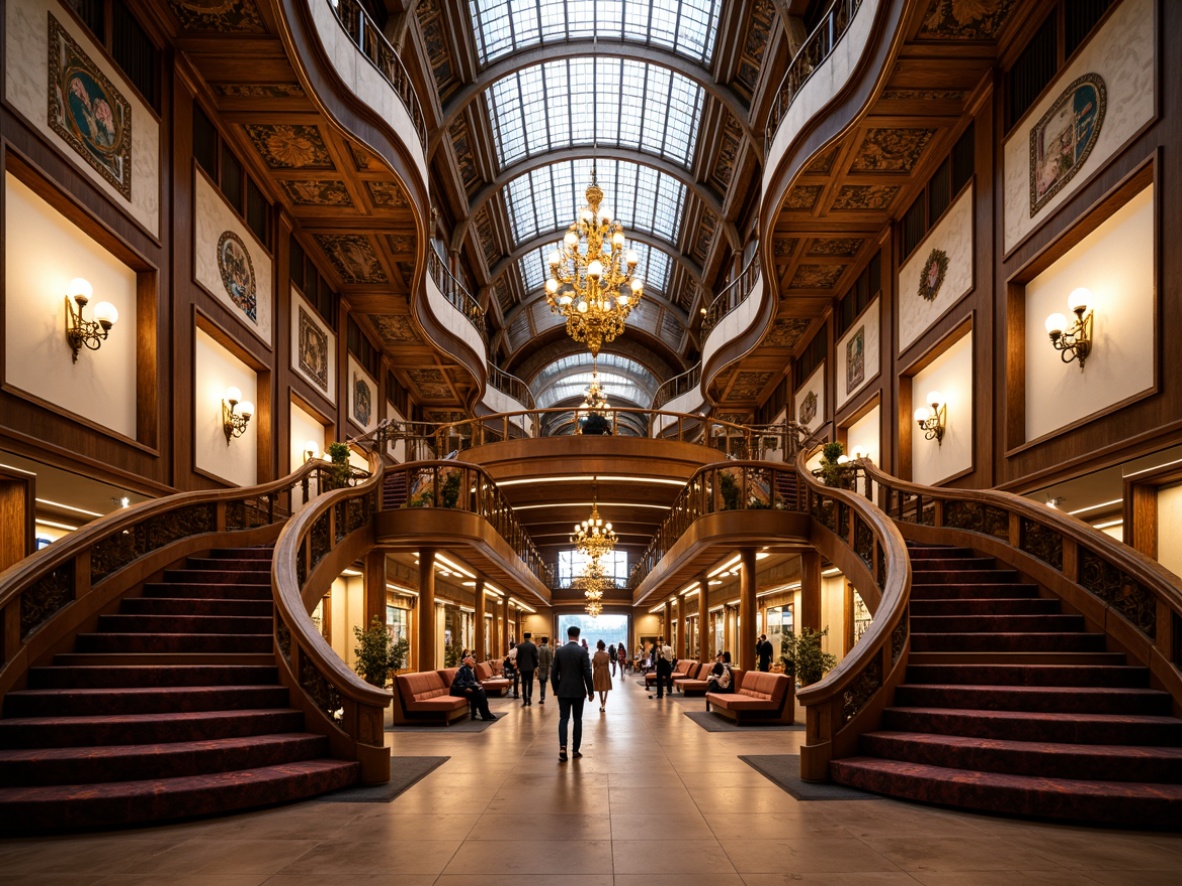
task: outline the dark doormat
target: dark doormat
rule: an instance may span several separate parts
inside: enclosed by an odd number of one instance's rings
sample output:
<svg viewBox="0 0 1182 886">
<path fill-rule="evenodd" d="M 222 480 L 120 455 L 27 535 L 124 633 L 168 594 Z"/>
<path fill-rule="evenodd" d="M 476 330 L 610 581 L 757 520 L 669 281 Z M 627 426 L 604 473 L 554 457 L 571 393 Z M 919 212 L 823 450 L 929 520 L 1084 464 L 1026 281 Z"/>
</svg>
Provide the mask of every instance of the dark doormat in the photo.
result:
<svg viewBox="0 0 1182 886">
<path fill-rule="evenodd" d="M 710 712 L 702 711 L 686 711 L 684 715 L 709 732 L 723 732 L 740 733 L 762 731 L 803 731 L 805 726 L 797 724 L 761 724 L 757 722 L 749 725 L 738 725 L 733 721 Z M 691 699 L 691 701 L 700 701 L 700 699 Z"/>
<path fill-rule="evenodd" d="M 393 756 L 391 760 L 391 778 L 388 783 L 370 786 L 359 786 L 348 788 L 316 798 L 320 802 L 390 802 L 450 758 L 446 756 L 412 757 Z"/>
<path fill-rule="evenodd" d="M 805 782 L 800 777 L 800 755 L 769 755 L 747 756 L 741 754 L 739 758 L 798 800 L 804 801 L 823 800 L 859 800 L 882 799 L 879 795 L 840 785 L 829 783 L 818 784 Z"/>
<path fill-rule="evenodd" d="M 448 726 L 444 726 L 437 722 L 409 723 L 397 724 L 385 727 L 385 732 L 416 732 L 437 731 L 444 735 L 458 733 L 478 733 L 483 731 L 505 716 L 505 713 L 497 714 L 497 719 L 492 721 L 466 719 L 455 722 Z"/>
</svg>

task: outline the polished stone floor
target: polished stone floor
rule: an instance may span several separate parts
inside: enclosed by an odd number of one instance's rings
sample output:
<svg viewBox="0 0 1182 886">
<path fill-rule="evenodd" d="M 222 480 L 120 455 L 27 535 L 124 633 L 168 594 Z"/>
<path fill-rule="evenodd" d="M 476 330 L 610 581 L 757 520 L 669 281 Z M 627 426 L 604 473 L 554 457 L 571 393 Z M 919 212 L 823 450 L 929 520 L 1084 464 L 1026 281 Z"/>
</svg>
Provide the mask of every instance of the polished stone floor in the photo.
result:
<svg viewBox="0 0 1182 886">
<path fill-rule="evenodd" d="M 507 716 L 480 734 L 449 734 L 447 730 L 386 733 L 397 755 L 450 755 L 448 761 L 391 803 L 308 803 L 216 819 L 137 830 L 52 838 L 0 840 L 0 883 L 4 886 L 259 886 L 313 886 L 317 884 L 416 886 L 552 886 L 561 882 L 590 886 L 769 886 L 773 884 L 978 884 L 988 886 L 1103 884 L 1174 886 L 1182 882 L 1182 835 L 1073 827 L 953 812 L 882 799 L 798 802 L 743 763 L 738 754 L 796 753 L 801 732 L 708 733 L 682 714 L 702 707 L 702 701 L 650 700 L 631 676 L 611 693 L 605 715 L 588 704 L 583 760 L 557 762 L 557 704 L 522 708 L 510 699 L 493 702 Z"/>
</svg>

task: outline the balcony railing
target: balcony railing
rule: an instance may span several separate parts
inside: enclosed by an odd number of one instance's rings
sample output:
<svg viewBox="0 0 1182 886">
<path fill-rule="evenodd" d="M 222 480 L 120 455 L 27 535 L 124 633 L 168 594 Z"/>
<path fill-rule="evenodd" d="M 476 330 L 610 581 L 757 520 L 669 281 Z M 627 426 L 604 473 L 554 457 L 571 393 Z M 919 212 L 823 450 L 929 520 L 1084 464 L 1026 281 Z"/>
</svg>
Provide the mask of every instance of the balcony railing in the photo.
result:
<svg viewBox="0 0 1182 886">
<path fill-rule="evenodd" d="M 774 99 L 767 126 L 766 137 L 769 148 L 779 126 L 804 85 L 812 75 L 830 55 L 847 30 L 863 0 L 835 0 L 817 28 L 810 34 L 790 63 Z"/>
<path fill-rule="evenodd" d="M 534 409 L 536 405 L 531 391 L 524 381 L 494 365 L 490 365 L 489 369 L 488 384 L 513 399 L 530 409 Z"/>
<path fill-rule="evenodd" d="M 699 388 L 701 377 L 701 362 L 690 369 L 665 381 L 658 389 L 654 397 L 652 407 L 655 411 L 661 409 L 665 404 L 682 395 Z"/>
<path fill-rule="evenodd" d="M 425 120 L 418 97 L 411 81 L 396 51 L 357 0 L 325 0 L 354 44 L 373 64 L 391 86 L 407 108 L 423 149 L 427 144 L 427 134 Z"/>
<path fill-rule="evenodd" d="M 428 256 L 428 267 L 432 278 L 449 303 L 463 314 L 477 331 L 486 347 L 489 341 L 484 320 L 484 312 L 476 300 L 449 270 L 434 251 L 429 251 Z"/>
<path fill-rule="evenodd" d="M 711 303 L 703 320 L 701 329 L 703 340 L 721 319 L 744 302 L 748 298 L 760 276 L 760 263 L 758 250 L 737 278 L 718 294 Z"/>
</svg>

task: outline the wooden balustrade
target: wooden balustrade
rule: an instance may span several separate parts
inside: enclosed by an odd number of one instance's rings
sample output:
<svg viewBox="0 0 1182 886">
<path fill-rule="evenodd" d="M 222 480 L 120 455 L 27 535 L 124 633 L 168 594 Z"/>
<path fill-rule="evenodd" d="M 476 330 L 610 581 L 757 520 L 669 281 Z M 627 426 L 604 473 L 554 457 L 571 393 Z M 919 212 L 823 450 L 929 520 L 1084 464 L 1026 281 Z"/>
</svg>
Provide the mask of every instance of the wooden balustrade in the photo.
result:
<svg viewBox="0 0 1182 886">
<path fill-rule="evenodd" d="M 760 276 L 760 260 L 758 250 L 736 279 L 720 292 L 711 302 L 701 324 L 701 334 L 703 342 L 714 327 L 728 314 L 747 300 Z"/>
</svg>

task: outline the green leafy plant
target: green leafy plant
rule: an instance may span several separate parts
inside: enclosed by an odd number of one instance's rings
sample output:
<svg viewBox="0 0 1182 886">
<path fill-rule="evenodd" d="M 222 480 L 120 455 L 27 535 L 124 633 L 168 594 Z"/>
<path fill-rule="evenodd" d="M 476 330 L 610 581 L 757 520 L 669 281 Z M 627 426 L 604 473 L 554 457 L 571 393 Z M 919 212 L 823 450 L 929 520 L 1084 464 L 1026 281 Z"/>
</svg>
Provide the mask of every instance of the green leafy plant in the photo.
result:
<svg viewBox="0 0 1182 886">
<path fill-rule="evenodd" d="M 781 659 L 784 665 L 785 673 L 798 679 L 803 687 L 818 681 L 837 664 L 837 657 L 821 650 L 821 639 L 828 636 L 828 626 L 819 632 L 807 627 L 803 627 L 800 634 L 785 633 L 782 638 L 782 654 Z"/>
<path fill-rule="evenodd" d="M 457 667 L 460 663 L 460 657 L 461 649 L 458 644 L 453 643 L 445 647 L 444 654 L 444 663 L 446 668 Z"/>
<path fill-rule="evenodd" d="M 326 485 L 332 489 L 342 488 L 348 486 L 353 472 L 349 463 L 350 451 L 347 444 L 339 442 L 329 443 L 326 451 L 330 458 L 331 462 L 330 472 Z"/>
<path fill-rule="evenodd" d="M 851 467 L 838 461 L 845 453 L 843 444 L 839 442 L 832 442 L 824 445 L 820 462 L 820 475 L 825 484 L 832 487 L 847 488 L 851 486 L 853 477 Z"/>
<path fill-rule="evenodd" d="M 455 508 L 457 504 L 460 491 L 462 476 L 462 472 L 458 470 L 452 470 L 441 485 L 440 490 L 441 505 L 445 508 Z"/>
<path fill-rule="evenodd" d="M 725 510 L 739 509 L 740 488 L 734 477 L 727 473 L 719 473 L 719 484 Z"/>
<path fill-rule="evenodd" d="M 408 660 L 409 652 L 409 640 L 404 637 L 390 645 L 390 656 L 389 660 L 390 670 L 397 671 L 405 667 Z"/>
<path fill-rule="evenodd" d="M 354 650 L 355 660 L 354 669 L 367 683 L 384 688 L 389 672 L 393 668 L 391 652 L 392 641 L 385 624 L 380 616 L 374 616 L 368 628 L 363 631 L 360 626 L 354 626 L 353 631 L 358 643 Z"/>
</svg>

